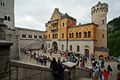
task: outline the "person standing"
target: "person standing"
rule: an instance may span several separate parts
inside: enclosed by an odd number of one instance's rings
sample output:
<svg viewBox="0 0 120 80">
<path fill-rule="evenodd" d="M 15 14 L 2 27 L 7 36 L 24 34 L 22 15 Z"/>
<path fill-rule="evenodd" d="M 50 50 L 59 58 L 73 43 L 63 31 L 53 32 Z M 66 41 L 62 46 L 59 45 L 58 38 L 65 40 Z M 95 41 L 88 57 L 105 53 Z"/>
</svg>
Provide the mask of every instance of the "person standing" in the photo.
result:
<svg viewBox="0 0 120 80">
<path fill-rule="evenodd" d="M 108 72 L 104 69 L 102 72 L 102 74 L 104 78 L 104 80 L 108 80 L 108 76 L 109 76 Z"/>
<path fill-rule="evenodd" d="M 102 80 L 104 78 L 102 76 L 102 72 L 100 68 L 99 69 L 98 76 L 99 80 Z"/>
<path fill-rule="evenodd" d="M 50 65 L 51 70 L 52 68 L 52 72 L 54 79 L 55 80 L 59 80 L 59 73 L 58 64 L 55 58 L 54 57 Z"/>
<path fill-rule="evenodd" d="M 112 77 L 112 69 L 110 65 L 109 66 L 108 64 L 107 69 L 109 76 L 110 80 Z"/>
<path fill-rule="evenodd" d="M 93 80 L 98 80 L 99 76 L 99 71 L 98 67 L 94 67 L 93 70 Z"/>
<path fill-rule="evenodd" d="M 58 75 L 59 75 L 58 79 L 60 80 L 64 80 L 64 71 L 65 69 L 62 64 L 59 58 L 58 61 L 58 71 L 59 69 Z"/>
</svg>

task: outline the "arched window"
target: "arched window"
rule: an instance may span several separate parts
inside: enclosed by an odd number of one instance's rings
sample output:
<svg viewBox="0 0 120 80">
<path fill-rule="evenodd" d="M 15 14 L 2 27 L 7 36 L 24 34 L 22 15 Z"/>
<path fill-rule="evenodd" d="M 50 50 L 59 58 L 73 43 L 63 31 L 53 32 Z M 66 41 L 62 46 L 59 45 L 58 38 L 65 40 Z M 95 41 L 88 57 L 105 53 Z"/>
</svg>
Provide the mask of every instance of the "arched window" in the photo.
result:
<svg viewBox="0 0 120 80">
<path fill-rule="evenodd" d="M 72 45 L 70 45 L 70 49 L 72 52 Z"/>
<path fill-rule="evenodd" d="M 78 38 L 78 32 L 76 32 L 76 38 Z"/>
<path fill-rule="evenodd" d="M 87 32 L 84 32 L 84 36 L 86 39 L 87 35 Z"/>
<path fill-rule="evenodd" d="M 77 47 L 77 52 L 79 52 L 80 51 L 80 47 L 78 45 Z"/>
<path fill-rule="evenodd" d="M 62 33 L 62 38 L 64 38 L 64 33 Z"/>
<path fill-rule="evenodd" d="M 64 50 L 64 45 L 62 43 L 62 50 Z"/>
<path fill-rule="evenodd" d="M 92 32 L 88 31 L 88 37 L 91 37 L 91 33 Z"/>
<path fill-rule="evenodd" d="M 5 7 L 4 6 L 4 4 L 6 3 L 2 2 L 1 1 L 1 6 Z"/>
<path fill-rule="evenodd" d="M 69 33 L 69 38 L 71 38 L 71 33 Z"/>
<path fill-rule="evenodd" d="M 74 33 L 72 33 L 72 38 L 74 38 Z"/>
<path fill-rule="evenodd" d="M 2 3 L 1 1 L 1 5 L 2 7 Z"/>
<path fill-rule="evenodd" d="M 7 20 L 7 16 L 6 17 L 5 15 L 4 20 Z"/>
<path fill-rule="evenodd" d="M 79 32 L 79 38 L 81 38 L 81 32 Z"/>
</svg>

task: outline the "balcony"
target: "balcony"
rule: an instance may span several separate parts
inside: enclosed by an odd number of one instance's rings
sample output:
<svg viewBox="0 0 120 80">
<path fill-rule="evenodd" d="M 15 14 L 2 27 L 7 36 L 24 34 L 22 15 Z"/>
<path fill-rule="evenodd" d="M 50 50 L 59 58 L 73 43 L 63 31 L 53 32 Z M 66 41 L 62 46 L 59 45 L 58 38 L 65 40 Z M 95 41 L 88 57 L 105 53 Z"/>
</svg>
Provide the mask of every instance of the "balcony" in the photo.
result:
<svg viewBox="0 0 120 80">
<path fill-rule="evenodd" d="M 56 27 L 52 27 L 51 30 L 51 32 L 57 32 L 58 30 L 58 28 Z"/>
</svg>

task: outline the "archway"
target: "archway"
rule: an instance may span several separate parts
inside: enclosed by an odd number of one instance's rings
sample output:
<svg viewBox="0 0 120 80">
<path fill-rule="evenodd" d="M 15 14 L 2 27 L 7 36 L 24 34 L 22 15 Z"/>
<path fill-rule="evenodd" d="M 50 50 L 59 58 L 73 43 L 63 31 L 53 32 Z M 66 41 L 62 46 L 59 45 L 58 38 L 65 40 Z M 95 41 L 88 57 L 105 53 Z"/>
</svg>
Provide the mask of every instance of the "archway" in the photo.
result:
<svg viewBox="0 0 120 80">
<path fill-rule="evenodd" d="M 85 49 L 85 56 L 89 58 L 89 49 Z"/>
<path fill-rule="evenodd" d="M 52 44 L 52 49 L 55 51 L 59 50 L 58 49 L 57 41 L 56 43 L 55 40 Z"/>
</svg>

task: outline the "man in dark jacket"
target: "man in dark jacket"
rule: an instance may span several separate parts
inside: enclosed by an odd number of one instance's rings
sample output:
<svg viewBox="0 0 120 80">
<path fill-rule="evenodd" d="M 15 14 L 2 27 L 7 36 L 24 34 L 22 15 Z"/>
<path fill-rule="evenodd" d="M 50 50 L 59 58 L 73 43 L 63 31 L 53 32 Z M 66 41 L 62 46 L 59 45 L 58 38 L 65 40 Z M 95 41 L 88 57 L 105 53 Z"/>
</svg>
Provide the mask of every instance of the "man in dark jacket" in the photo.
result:
<svg viewBox="0 0 120 80">
<path fill-rule="evenodd" d="M 52 68 L 52 72 L 54 79 L 55 80 L 59 80 L 59 72 L 58 63 L 57 63 L 55 58 L 54 57 L 50 65 L 51 70 Z"/>
<path fill-rule="evenodd" d="M 59 74 L 58 72 L 59 76 L 59 80 L 64 80 L 64 71 L 65 69 L 62 64 L 60 60 L 58 60 L 58 64 Z"/>
</svg>

